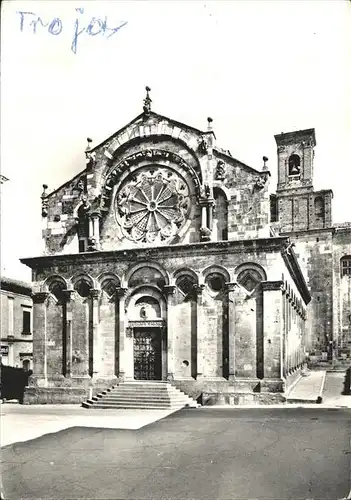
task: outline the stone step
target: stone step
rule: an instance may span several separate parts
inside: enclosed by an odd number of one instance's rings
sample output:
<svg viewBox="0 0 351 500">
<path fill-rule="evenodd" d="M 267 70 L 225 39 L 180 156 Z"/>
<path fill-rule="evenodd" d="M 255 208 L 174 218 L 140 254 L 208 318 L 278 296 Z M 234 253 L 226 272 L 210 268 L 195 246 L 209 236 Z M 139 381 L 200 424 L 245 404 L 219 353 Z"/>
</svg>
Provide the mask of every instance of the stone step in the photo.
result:
<svg viewBox="0 0 351 500">
<path fill-rule="evenodd" d="M 94 404 L 89 405 L 88 403 L 84 403 L 81 405 L 85 408 L 89 409 L 91 408 L 96 409 L 134 409 L 157 410 L 174 410 L 181 409 L 185 407 L 185 405 L 162 405 L 140 404 L 130 404 L 132 405 L 124 404 L 113 404 L 115 405 L 109 404 Z"/>
<path fill-rule="evenodd" d="M 178 409 L 184 407 L 198 407 L 197 402 L 175 387 L 168 382 L 163 381 L 157 382 L 146 382 L 133 381 L 129 382 L 124 382 L 118 385 L 105 390 L 83 403 L 82 406 L 86 408 L 120 408 L 151 409 L 155 408 L 162 409 Z"/>
</svg>

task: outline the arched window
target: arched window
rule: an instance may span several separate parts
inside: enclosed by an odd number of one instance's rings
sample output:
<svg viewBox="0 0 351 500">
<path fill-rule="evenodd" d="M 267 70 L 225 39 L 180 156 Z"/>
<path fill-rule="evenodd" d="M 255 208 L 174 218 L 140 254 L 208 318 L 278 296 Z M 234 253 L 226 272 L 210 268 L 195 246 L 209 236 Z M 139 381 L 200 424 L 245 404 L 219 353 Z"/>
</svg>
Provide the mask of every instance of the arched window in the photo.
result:
<svg viewBox="0 0 351 500">
<path fill-rule="evenodd" d="M 292 154 L 289 158 L 288 163 L 288 175 L 291 176 L 296 176 L 300 175 L 300 165 L 301 163 L 300 156 L 296 154 Z"/>
<path fill-rule="evenodd" d="M 64 301 L 64 294 L 63 292 L 66 288 L 65 284 L 63 282 L 59 281 L 53 281 L 49 286 L 49 291 L 55 296 L 59 303 L 65 302 Z"/>
<path fill-rule="evenodd" d="M 194 286 L 196 282 L 195 278 L 190 275 L 182 275 L 177 279 L 176 284 L 176 285 L 185 297 L 191 293 L 192 293 Z"/>
<path fill-rule="evenodd" d="M 223 275 L 219 273 L 210 273 L 206 278 L 205 282 L 208 286 L 211 291 L 215 293 L 219 292 L 224 288 L 225 284 L 225 280 Z"/>
<path fill-rule="evenodd" d="M 82 278 L 75 283 L 74 288 L 78 293 L 81 297 L 86 298 L 90 295 L 90 292 L 92 288 L 91 284 L 86 280 Z"/>
<path fill-rule="evenodd" d="M 315 198 L 314 203 L 315 217 L 320 220 L 324 220 L 325 212 L 325 206 L 323 197 L 319 196 Z"/>
<path fill-rule="evenodd" d="M 346 276 L 351 276 L 351 255 L 347 256 L 345 256 L 341 258 L 340 262 L 341 270 L 341 277 Z"/>
<path fill-rule="evenodd" d="M 213 227 L 215 239 L 217 241 L 228 240 L 228 215 L 227 200 L 226 196 L 222 190 L 216 187 L 213 189 L 215 203 L 214 207 L 213 216 L 214 227 Z"/>
<path fill-rule="evenodd" d="M 157 286 L 162 289 L 166 282 L 164 275 L 159 270 L 154 267 L 145 266 L 138 269 L 134 272 L 130 278 L 128 283 L 129 287 L 135 287 L 141 285 L 148 285 L 152 284 Z"/>
</svg>

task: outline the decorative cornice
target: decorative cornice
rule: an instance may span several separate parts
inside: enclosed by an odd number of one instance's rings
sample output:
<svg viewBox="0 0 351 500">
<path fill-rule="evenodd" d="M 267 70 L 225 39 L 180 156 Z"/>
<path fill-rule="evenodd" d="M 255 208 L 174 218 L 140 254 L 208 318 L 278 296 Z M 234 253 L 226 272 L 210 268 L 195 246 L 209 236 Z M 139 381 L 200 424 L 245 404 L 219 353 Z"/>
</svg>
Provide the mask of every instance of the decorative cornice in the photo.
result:
<svg viewBox="0 0 351 500">
<path fill-rule="evenodd" d="M 304 277 L 300 267 L 295 253 L 290 243 L 284 247 L 281 252 L 283 259 L 296 286 L 300 294 L 306 305 L 311 301 L 311 295 Z"/>
<path fill-rule="evenodd" d="M 93 264 L 97 262 L 108 262 L 118 260 L 127 262 L 152 258 L 183 257 L 188 254 L 194 256 L 203 255 L 205 250 L 207 254 L 211 255 L 228 254 L 238 254 L 277 253 L 282 251 L 285 243 L 289 240 L 285 237 L 274 237 L 249 240 L 240 240 L 213 242 L 202 242 L 187 244 L 166 245 L 147 248 L 135 248 L 128 250 L 116 250 L 102 251 L 91 253 L 87 252 L 83 253 L 54 255 L 20 259 L 21 262 L 33 269 L 42 268 L 49 268 L 60 264 L 64 265 Z"/>
<path fill-rule="evenodd" d="M 261 286 L 263 291 L 275 291 L 279 290 L 282 291 L 284 286 L 284 282 L 281 280 L 277 280 L 279 281 L 263 281 L 261 282 Z"/>
</svg>

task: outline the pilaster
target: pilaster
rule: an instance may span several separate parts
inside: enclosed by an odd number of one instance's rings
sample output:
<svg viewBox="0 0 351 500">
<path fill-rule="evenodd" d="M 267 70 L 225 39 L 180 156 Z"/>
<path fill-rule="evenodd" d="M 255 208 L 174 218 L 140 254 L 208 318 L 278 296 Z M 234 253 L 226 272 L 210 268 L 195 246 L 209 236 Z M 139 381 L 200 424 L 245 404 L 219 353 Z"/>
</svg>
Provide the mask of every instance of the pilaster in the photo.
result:
<svg viewBox="0 0 351 500">
<path fill-rule="evenodd" d="M 127 367 L 126 352 L 126 336 L 125 313 L 125 297 L 127 290 L 126 288 L 119 287 L 116 289 L 118 300 L 118 307 L 119 329 L 119 351 L 118 355 L 119 357 L 118 361 L 119 371 L 119 377 L 124 380 L 126 376 Z"/>
<path fill-rule="evenodd" d="M 203 312 L 202 295 L 203 290 L 205 286 L 204 284 L 199 285 L 195 284 L 193 287 L 196 297 L 197 309 L 196 307 L 197 335 L 197 378 L 203 377 L 204 373 L 204 352 L 205 342 L 203 342 L 203 335 L 206 330 L 205 320 Z"/>
<path fill-rule="evenodd" d="M 283 323 L 282 319 L 283 309 L 283 281 L 267 281 L 261 283 L 263 294 L 263 371 L 264 379 L 281 379 L 282 375 L 282 352 L 283 330 Z"/>
<path fill-rule="evenodd" d="M 34 331 L 33 340 L 33 374 L 36 379 L 41 379 L 41 383 L 37 383 L 46 387 L 47 381 L 47 305 L 46 301 L 49 295 L 49 292 L 39 292 L 34 294 L 33 295 L 33 333 Z"/>
<path fill-rule="evenodd" d="M 175 337 L 174 324 L 175 324 L 173 319 L 174 313 L 175 299 L 175 295 L 176 285 L 167 285 L 163 288 L 167 298 L 167 380 L 173 380 L 175 373 L 174 345 L 174 335 Z"/>
</svg>

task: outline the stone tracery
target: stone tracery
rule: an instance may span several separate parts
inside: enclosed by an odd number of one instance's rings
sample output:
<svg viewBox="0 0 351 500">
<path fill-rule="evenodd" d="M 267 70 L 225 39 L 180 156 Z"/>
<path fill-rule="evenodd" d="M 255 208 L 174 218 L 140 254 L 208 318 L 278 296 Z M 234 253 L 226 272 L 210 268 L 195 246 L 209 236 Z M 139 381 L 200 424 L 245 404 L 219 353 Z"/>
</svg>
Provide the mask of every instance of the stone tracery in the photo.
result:
<svg viewBox="0 0 351 500">
<path fill-rule="evenodd" d="M 135 242 L 165 242 L 175 236 L 181 227 L 186 222 L 190 209 L 190 198 L 187 184 L 178 173 L 168 168 L 162 167 L 149 167 L 129 177 L 123 185 L 117 194 L 115 202 L 116 217 L 124 236 Z"/>
</svg>

